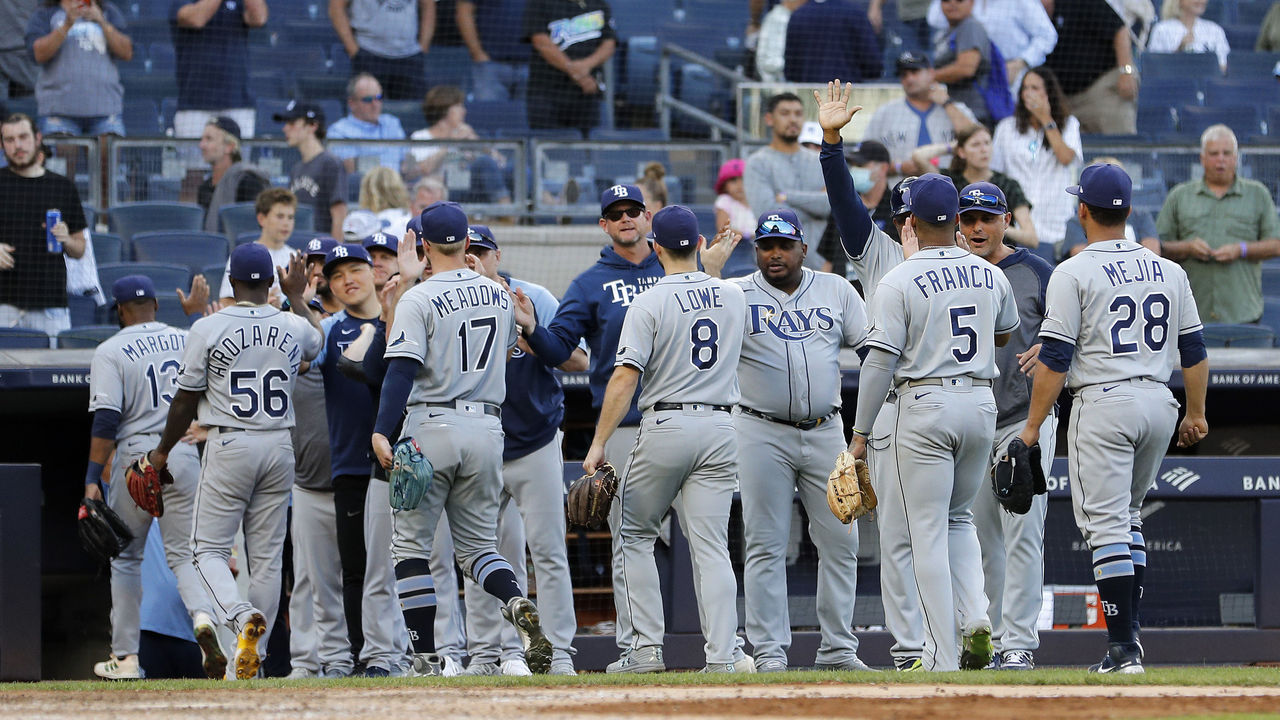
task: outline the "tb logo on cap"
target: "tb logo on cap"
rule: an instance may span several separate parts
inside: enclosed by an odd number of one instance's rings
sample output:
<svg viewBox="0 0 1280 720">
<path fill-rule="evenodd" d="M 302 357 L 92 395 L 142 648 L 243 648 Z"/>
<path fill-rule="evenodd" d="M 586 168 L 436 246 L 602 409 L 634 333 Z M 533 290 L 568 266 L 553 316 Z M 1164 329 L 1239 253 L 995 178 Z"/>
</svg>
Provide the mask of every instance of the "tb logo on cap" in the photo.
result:
<svg viewBox="0 0 1280 720">
<path fill-rule="evenodd" d="M 781 222 L 782 218 L 776 214 L 772 214 L 767 217 L 768 220 L 777 221 Z"/>
<path fill-rule="evenodd" d="M 620 198 L 624 198 L 629 196 L 628 189 L 623 185 L 615 185 L 610 189 L 614 196 Z"/>
<path fill-rule="evenodd" d="M 333 250 L 335 257 L 342 258 L 348 257 L 348 249 L 342 246 L 336 246 Z"/>
</svg>

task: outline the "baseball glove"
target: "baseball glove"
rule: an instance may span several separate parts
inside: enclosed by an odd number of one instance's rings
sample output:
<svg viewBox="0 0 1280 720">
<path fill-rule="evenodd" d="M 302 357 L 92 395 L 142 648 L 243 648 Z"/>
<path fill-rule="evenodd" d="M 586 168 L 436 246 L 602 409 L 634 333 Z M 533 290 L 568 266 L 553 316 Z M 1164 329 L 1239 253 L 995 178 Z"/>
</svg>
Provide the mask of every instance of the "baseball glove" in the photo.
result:
<svg viewBox="0 0 1280 720">
<path fill-rule="evenodd" d="M 874 490 L 870 482 L 869 469 L 865 461 L 856 458 L 847 451 L 841 451 L 836 459 L 835 468 L 829 476 L 827 490 L 827 500 L 834 515 L 844 524 L 849 524 L 874 510 L 878 503 Z"/>
<path fill-rule="evenodd" d="M 569 488 L 567 500 L 567 518 L 570 526 L 579 526 L 594 530 L 600 529 L 606 525 L 611 505 L 619 487 L 619 479 L 613 466 L 608 463 L 602 463 L 597 469 L 596 474 L 582 476 L 573 482 Z"/>
<path fill-rule="evenodd" d="M 388 478 L 390 485 L 390 506 L 396 510 L 412 510 L 417 508 L 431 485 L 435 470 L 412 437 L 406 437 L 395 444 L 392 449 L 393 459 Z"/>
<path fill-rule="evenodd" d="M 1038 443 L 1029 447 L 1019 438 L 1015 437 L 1010 443 L 1005 455 L 996 463 L 992 473 L 992 488 L 998 501 L 1005 510 L 1013 514 L 1026 514 L 1030 509 L 1034 495 L 1048 492 L 1041 462 L 1040 448 Z"/>
<path fill-rule="evenodd" d="M 168 469 L 158 469 L 149 461 L 149 453 L 145 453 L 128 466 L 124 474 L 129 493 L 139 507 L 154 517 L 161 517 L 164 512 L 162 492 L 163 486 L 173 484 L 174 480 Z"/>
<path fill-rule="evenodd" d="M 78 533 L 84 549 L 102 562 L 107 563 L 119 555 L 125 546 L 135 538 L 117 514 L 103 502 L 95 498 L 84 498 L 79 506 L 77 524 Z"/>
</svg>

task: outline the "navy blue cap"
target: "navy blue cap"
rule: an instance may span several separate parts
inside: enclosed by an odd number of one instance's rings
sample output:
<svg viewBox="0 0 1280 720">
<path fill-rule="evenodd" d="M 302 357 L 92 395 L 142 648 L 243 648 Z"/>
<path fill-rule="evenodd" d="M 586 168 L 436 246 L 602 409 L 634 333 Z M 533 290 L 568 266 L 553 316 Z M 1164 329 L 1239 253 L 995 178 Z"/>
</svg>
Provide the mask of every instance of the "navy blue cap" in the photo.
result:
<svg viewBox="0 0 1280 720">
<path fill-rule="evenodd" d="M 406 231 L 411 230 L 414 232 L 416 246 L 421 247 L 422 245 L 422 228 L 420 215 L 413 215 L 407 222 L 406 227 Z"/>
<path fill-rule="evenodd" d="M 371 250 L 375 248 L 386 250 L 395 255 L 398 251 L 398 239 L 393 235 L 381 231 L 373 234 L 363 240 L 361 244 L 364 250 Z"/>
<path fill-rule="evenodd" d="M 467 216 L 458 203 L 446 201 L 431 203 L 421 214 L 420 223 L 422 230 L 421 236 L 424 241 L 436 244 L 450 244 L 466 241 L 468 226 Z"/>
<path fill-rule="evenodd" d="M 113 283 L 112 292 L 115 303 L 127 302 L 142 299 L 156 299 L 156 294 L 153 282 L 149 277 L 142 275 L 128 275 L 118 279 Z"/>
<path fill-rule="evenodd" d="M 234 120 L 227 116 L 216 116 L 208 122 L 214 125 L 225 132 L 229 134 L 238 141 L 242 139 L 240 125 Z"/>
<path fill-rule="evenodd" d="M 1066 188 L 1066 192 L 1078 196 L 1086 205 L 1102 208 L 1129 208 L 1132 186 L 1132 180 L 1123 169 L 1116 165 L 1108 164 L 1094 164 L 1084 168 L 1080 175 L 1080 184 Z"/>
<path fill-rule="evenodd" d="M 357 261 L 372 264 L 368 251 L 360 245 L 348 244 L 334 246 L 326 255 L 323 270 L 325 277 L 329 276 L 336 266 L 348 261 Z"/>
<path fill-rule="evenodd" d="M 764 238 L 772 237 L 795 240 L 804 242 L 803 227 L 795 211 L 788 209 L 778 209 L 763 213 L 758 217 L 756 232 L 753 238 L 758 241 Z"/>
<path fill-rule="evenodd" d="M 492 232 L 488 226 L 484 225 L 470 225 L 468 234 L 471 247 L 476 247 L 485 248 L 491 250 L 497 250 L 498 246 Z"/>
<path fill-rule="evenodd" d="M 304 118 L 315 121 L 322 127 L 325 123 L 325 116 L 322 107 L 317 104 L 291 100 L 282 112 L 273 113 L 272 119 L 278 123 L 288 122 L 295 119 Z"/>
<path fill-rule="evenodd" d="M 991 214 L 1000 215 L 1008 213 L 1008 205 L 1006 197 L 999 187 L 989 182 L 977 182 L 965 186 L 960 194 L 960 212 L 981 211 Z"/>
<path fill-rule="evenodd" d="M 953 183 L 949 178 L 936 173 L 928 173 L 920 177 L 904 189 L 903 198 L 915 217 L 928 223 L 941 223 L 955 219 L 958 214 L 958 194 Z"/>
<path fill-rule="evenodd" d="M 689 208 L 679 205 L 671 205 L 665 207 L 653 216 L 652 223 L 654 241 L 664 247 L 674 249 L 692 248 L 697 245 L 699 237 L 698 223 L 696 216 Z"/>
<path fill-rule="evenodd" d="M 308 260 L 314 257 L 323 257 L 327 255 L 330 250 L 338 244 L 336 240 L 332 238 L 324 236 L 320 236 L 308 241 L 305 252 Z"/>
<path fill-rule="evenodd" d="M 628 201 L 636 203 L 641 207 L 645 207 L 644 197 L 642 192 L 638 186 L 629 184 L 617 184 L 605 189 L 601 194 L 600 199 L 601 213 L 603 214 L 612 204 L 623 201 Z"/>
<path fill-rule="evenodd" d="M 229 277 L 233 280 L 256 282 L 264 280 L 270 281 L 274 279 L 274 264 L 270 253 L 264 245 L 254 242 L 236 247 L 231 254 L 230 261 Z"/>
<path fill-rule="evenodd" d="M 909 176 L 904 178 L 894 185 L 891 195 L 891 217 L 894 218 L 910 214 L 910 209 L 907 205 L 903 197 L 904 190 L 918 179 L 917 176 Z"/>
</svg>

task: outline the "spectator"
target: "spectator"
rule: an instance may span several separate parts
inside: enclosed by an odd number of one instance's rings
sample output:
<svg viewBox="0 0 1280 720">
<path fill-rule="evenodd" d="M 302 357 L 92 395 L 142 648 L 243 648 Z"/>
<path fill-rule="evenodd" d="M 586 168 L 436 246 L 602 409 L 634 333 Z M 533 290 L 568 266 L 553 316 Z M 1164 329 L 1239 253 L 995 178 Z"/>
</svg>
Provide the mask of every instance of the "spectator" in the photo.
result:
<svg viewBox="0 0 1280 720">
<path fill-rule="evenodd" d="M 524 17 L 526 0 L 457 0 L 456 17 L 459 31 L 472 59 L 470 84 L 473 99 L 477 101 L 508 101 L 525 96 L 529 77 L 530 49 L 510 27 L 511 19 Z"/>
<path fill-rule="evenodd" d="M 930 46 L 931 29 L 927 20 L 929 0 L 896 0 L 898 22 L 908 30 L 903 38 L 905 52 L 922 52 Z M 883 32 L 883 7 L 885 0 L 870 0 L 867 12 L 868 18 L 877 34 Z"/>
<path fill-rule="evenodd" d="M 238 3 L 219 0 L 172 0 L 170 25 L 175 54 L 178 101 L 173 123 L 175 135 L 180 138 L 199 137 L 210 114 L 225 116 L 235 121 L 243 138 L 252 138 L 255 130 L 254 102 L 248 91 L 248 37 L 250 28 L 263 27 L 269 18 L 266 0 L 242 0 Z"/>
<path fill-rule="evenodd" d="M 0 171 L 0 247 L 0 327 L 19 327 L 42 331 L 53 337 L 70 326 L 66 287 L 66 269 L 63 257 L 80 258 L 84 253 L 86 224 L 80 199 L 73 183 L 64 176 L 46 170 L 39 160 L 41 137 L 30 116 L 13 113 L 0 122 L 0 137 L 7 166 Z M 50 229 L 62 247 L 61 252 L 49 252 L 46 233 L 46 212 L 50 209 L 59 209 L 63 220 Z"/>
<path fill-rule="evenodd" d="M 929 153 L 942 153 L 954 151 L 949 167 L 944 173 L 950 178 L 958 189 L 977 182 L 988 182 L 999 188 L 1005 197 L 1005 205 L 1013 215 L 1014 223 L 1006 229 L 1005 238 L 1019 245 L 1031 248 L 1037 247 L 1038 239 L 1035 225 L 1032 218 L 1032 208 L 1019 181 L 1003 173 L 992 170 L 992 134 L 985 126 L 974 124 L 961 131 L 957 136 L 955 147 L 930 146 L 917 150 L 917 164 L 927 166 Z"/>
<path fill-rule="evenodd" d="M 815 121 L 806 121 L 802 126 L 798 141 L 803 148 L 820 152 L 823 132 L 820 125 Z"/>
<path fill-rule="evenodd" d="M 1080 124 L 1081 133 L 1136 134 L 1136 101 L 1138 80 L 1133 62 L 1130 30 L 1106 0 L 1076 0 L 1072 2 L 1056 2 L 1050 16 L 1059 34 L 1058 42 L 1045 64 L 1057 75 L 1069 104 Z"/>
<path fill-rule="evenodd" d="M 427 176 L 419 179 L 413 186 L 410 207 L 411 218 L 419 216 L 424 209 L 433 203 L 447 201 L 449 196 L 448 189 L 439 178 Z"/>
<path fill-rule="evenodd" d="M 987 78 L 991 68 L 991 42 L 985 28 L 972 14 L 975 0 L 950 0 L 941 8 L 949 28 L 939 35 L 939 41 L 935 48 L 934 63 L 936 68 L 934 72 L 935 80 L 945 84 L 951 97 L 964 103 L 979 122 L 990 124 L 991 119 L 985 99 L 977 86 L 978 81 Z"/>
<path fill-rule="evenodd" d="M 1145 48 L 1156 17 L 1156 9 L 1150 0 L 1108 0 L 1109 4 L 1117 14 L 1121 17 L 1124 24 L 1129 30 L 1133 47 L 1140 48 Z"/>
<path fill-rule="evenodd" d="M 1203 17 L 1208 0 L 1165 0 L 1162 9 L 1162 20 L 1153 26 L 1147 45 L 1148 52 L 1159 53 L 1189 52 L 1196 53 L 1214 53 L 1217 57 L 1221 72 L 1226 74 L 1230 49 L 1223 27 Z"/>
<path fill-rule="evenodd" d="M 1125 224 L 1125 238 L 1132 242 L 1139 243 L 1157 255 L 1162 255 L 1160 242 L 1155 221 L 1149 211 L 1133 206 Z M 1087 247 L 1087 238 L 1078 218 L 1073 215 L 1067 222 L 1062 253 L 1063 259 L 1077 255 Z M 1123 163 L 1113 157 L 1098 157 L 1090 164 L 1112 164 L 1124 169 Z"/>
<path fill-rule="evenodd" d="M 790 92 L 773 95 L 767 100 L 764 121 L 771 131 L 770 143 L 752 154 L 746 161 L 743 179 L 749 206 L 753 208 L 772 208 L 785 207 L 796 211 L 808 237 L 822 238 L 830 212 L 821 169 L 813 152 L 801 148 L 798 140 L 804 117 L 804 107 L 799 97 Z M 816 251 L 805 256 L 805 264 L 814 269 L 821 269 L 826 260 Z"/>
<path fill-rule="evenodd" d="M 946 86 L 935 81 L 932 61 L 922 53 L 907 52 L 898 57 L 895 70 L 906 97 L 886 103 L 877 108 L 870 121 L 864 137 L 878 141 L 888 149 L 892 162 L 891 177 L 896 178 L 930 172 L 932 168 L 919 168 L 911 159 L 912 152 L 918 147 L 939 143 L 951 145 L 959 131 L 976 122 L 973 113 L 964 103 L 951 99 Z M 940 162 L 945 165 L 950 159 L 944 155 Z"/>
<path fill-rule="evenodd" d="M 375 214 L 365 209 L 358 208 L 349 212 L 344 220 L 342 227 L 342 241 L 348 243 L 360 243 L 365 238 L 375 233 L 382 232 L 383 228 L 382 223 Z"/>
<path fill-rule="evenodd" d="M 9 98 L 31 94 L 36 86 L 37 67 L 24 40 L 17 35 L 16 28 L 28 28 L 30 20 L 37 8 L 40 0 L 10 0 L 0 3 L 0 27 L 8 30 L 0 35 L 0 110 Z"/>
<path fill-rule="evenodd" d="M 837 78 L 851 83 L 879 79 L 883 68 L 879 43 L 865 11 L 850 0 L 812 0 L 794 10 L 788 24 L 784 59 L 784 72 L 786 80 L 803 83 L 825 83 Z"/>
<path fill-rule="evenodd" d="M 403 140 L 406 136 L 399 119 L 393 115 L 382 113 L 383 89 L 377 78 L 365 71 L 352 76 L 347 85 L 347 100 L 349 113 L 328 128 L 327 134 L 330 139 Z M 365 171 L 377 165 L 399 169 L 405 154 L 401 147 L 388 147 L 379 151 L 370 151 L 352 146 L 335 146 L 331 149 L 335 156 L 343 159 L 347 172 Z"/>
<path fill-rule="evenodd" d="M 99 308 L 107 305 L 107 298 L 101 287 L 91 232 L 92 228 L 87 225 L 84 231 L 84 253 L 78 258 L 72 258 L 64 253 L 63 257 L 67 279 L 66 290 L 69 295 L 91 298 Z M 55 155 L 49 145 L 41 143 L 37 162 L 43 167 L 48 159 Z M 199 312 L 207 302 L 193 308 L 193 312 Z M 203 283 L 203 275 L 199 281 Z"/>
<path fill-rule="evenodd" d="M 640 177 L 636 179 L 635 183 L 641 190 L 643 194 L 646 208 L 652 214 L 665 207 L 669 204 L 669 194 L 667 185 L 664 178 L 666 173 L 665 167 L 659 162 L 654 161 L 646 164 L 643 169 Z"/>
<path fill-rule="evenodd" d="M 714 202 L 715 228 L 720 229 L 727 223 L 746 240 L 750 240 L 754 234 L 756 216 L 748 204 L 742 178 L 745 164 L 741 158 L 734 158 L 727 161 L 720 167 L 715 187 L 717 196 Z"/>
<path fill-rule="evenodd" d="M 784 82 L 785 54 L 788 24 L 795 9 L 804 4 L 808 0 L 783 0 L 767 12 L 761 21 L 756 50 L 756 68 L 761 82 L 780 83 Z"/>
<path fill-rule="evenodd" d="M 460 201 L 471 203 L 495 203 L 510 202 L 510 194 L 505 177 L 506 158 L 496 151 L 487 153 L 478 151 L 473 147 L 457 150 L 436 145 L 414 148 L 410 151 L 415 162 L 408 170 L 414 175 L 443 174 L 446 161 L 453 160 L 459 169 L 466 168 L 468 187 Z M 445 139 L 478 140 L 478 135 L 466 122 L 465 96 L 459 88 L 452 86 L 437 86 L 428 91 L 423 102 L 423 114 L 429 126 L 413 133 L 410 139 L 421 140 Z"/>
<path fill-rule="evenodd" d="M 414 99 L 422 96 L 426 89 L 424 82 L 424 56 L 429 51 L 436 25 L 436 3 L 432 0 L 399 0 L 393 3 L 376 0 L 329 0 L 328 9 L 329 18 L 351 61 L 352 71 L 358 75 L 366 73 L 376 78 L 386 90 L 388 98 L 394 100 Z"/>
<path fill-rule="evenodd" d="M 1065 234 L 1065 222 L 1073 215 L 1075 205 L 1062 189 L 1074 184 L 1083 158 L 1080 123 L 1072 114 L 1054 72 L 1042 66 L 1025 72 L 1018 94 L 1014 115 L 1001 121 L 994 134 L 991 167 L 1008 175 L 1020 183 L 1031 204 L 1031 218 L 1034 224 L 1033 236 L 1039 244 L 1026 243 L 1052 263 L 1056 261 L 1057 249 Z"/>
<path fill-rule="evenodd" d="M 892 222 L 891 192 L 888 183 L 888 175 L 891 164 L 890 154 L 884 145 L 874 140 L 865 140 L 846 149 L 845 158 L 851 174 L 854 187 L 875 224 L 896 239 L 897 234 Z"/>
<path fill-rule="evenodd" d="M 1030 68 L 1042 65 L 1057 42 L 1057 34 L 1040 0 L 974 0 L 972 16 L 980 22 L 1004 59 L 1007 73 L 1011 86 L 1016 87 L 1022 73 Z M 942 0 L 931 0 L 928 11 L 928 22 L 934 28 L 945 31 L 948 27 L 948 22 L 942 11 Z"/>
<path fill-rule="evenodd" d="M 530 129 L 577 128 L 584 134 L 599 124 L 600 103 L 603 97 L 603 75 L 601 67 L 616 51 L 617 43 L 610 9 L 604 0 L 529 0 L 523 19 L 523 38 L 533 46 L 526 99 Z"/>
<path fill-rule="evenodd" d="M 302 159 L 290 169 L 290 190 L 296 195 L 299 204 L 313 207 L 315 231 L 331 236 L 335 228 L 341 228 L 346 212 L 347 176 L 342 161 L 324 149 L 323 141 L 325 137 L 325 117 L 321 107 L 310 103 L 291 101 L 284 111 L 273 116 L 273 121 L 284 123 L 284 135 L 289 146 L 298 149 Z"/>
<path fill-rule="evenodd" d="M 297 203 L 297 197 L 287 189 L 274 187 L 263 190 L 255 199 L 256 218 L 262 232 L 255 241 L 268 249 L 275 267 L 287 267 L 294 251 L 286 244 L 294 229 Z M 235 303 L 230 282 L 230 258 L 228 260 L 219 294 L 222 307 L 227 307 Z M 273 275 L 271 296 L 273 306 L 280 307 L 279 282 Z"/>
<path fill-rule="evenodd" d="M 399 174 L 389 167 L 378 167 L 365 174 L 360 184 L 359 195 L 359 206 L 375 214 L 380 222 L 382 231 L 396 238 L 403 237 L 410 216 L 408 191 Z"/>
<path fill-rule="evenodd" d="M 121 29 L 125 27 L 125 15 L 112 3 L 103 4 L 98 0 L 52 0 L 34 14 L 26 30 L 26 42 L 40 68 L 36 88 L 40 127 L 44 135 L 125 135 L 122 113 L 123 89 L 112 57 L 128 62 L 133 54 L 132 41 Z"/>
<path fill-rule="evenodd" d="M 1264 52 L 1280 52 L 1280 2 L 1273 2 L 1263 20 L 1255 46 L 1255 51 Z"/>
<path fill-rule="evenodd" d="M 1171 190 L 1158 216 L 1157 228 L 1165 256 L 1181 263 L 1186 270 L 1201 316 L 1207 323 L 1250 323 L 1258 321 L 1263 311 L 1260 262 L 1280 254 L 1280 223 L 1269 191 L 1263 183 L 1238 177 L 1238 145 L 1236 137 L 1229 127 L 1220 124 L 1209 127 L 1202 135 L 1200 161 L 1204 171 L 1203 178 L 1182 183 Z"/>
<path fill-rule="evenodd" d="M 224 115 L 208 119 L 200 138 L 199 147 L 203 160 L 211 165 L 211 171 L 197 189 L 197 201 L 206 211 L 204 227 L 207 232 L 220 233 L 219 210 L 225 205 L 254 201 L 262 191 L 269 186 L 269 179 L 263 171 L 243 161 L 240 150 L 241 138 L 240 129 L 235 120 Z"/>
</svg>

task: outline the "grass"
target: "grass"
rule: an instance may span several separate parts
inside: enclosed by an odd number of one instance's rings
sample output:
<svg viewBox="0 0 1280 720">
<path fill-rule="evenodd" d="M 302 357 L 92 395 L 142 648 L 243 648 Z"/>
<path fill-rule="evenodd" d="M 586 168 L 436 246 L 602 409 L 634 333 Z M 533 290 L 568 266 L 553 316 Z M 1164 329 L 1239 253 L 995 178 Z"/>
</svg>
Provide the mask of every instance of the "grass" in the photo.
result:
<svg viewBox="0 0 1280 720">
<path fill-rule="evenodd" d="M 611 675 L 592 673 L 573 678 L 548 676 L 527 678 L 504 677 L 418 678 L 396 678 L 378 679 L 356 678 L 299 680 L 271 679 L 251 682 L 247 684 L 204 680 L 152 680 L 112 682 L 98 680 L 0 684 L 0 693 L 40 691 L 60 692 L 139 691 L 241 690 L 247 688 L 389 688 L 431 686 L 449 688 L 518 687 L 689 686 L 715 686 L 823 683 L 930 685 L 1013 686 L 1073 685 L 1080 686 L 1131 685 L 1252 687 L 1263 686 L 1280 686 L 1280 668 L 1230 667 L 1211 666 L 1207 667 L 1149 667 L 1145 675 L 1114 676 L 1091 674 L 1080 668 L 1053 668 L 1022 672 L 892 673 L 795 671 L 786 673 L 743 675 L 712 675 L 688 672 L 678 672 L 644 675 Z"/>
</svg>

